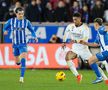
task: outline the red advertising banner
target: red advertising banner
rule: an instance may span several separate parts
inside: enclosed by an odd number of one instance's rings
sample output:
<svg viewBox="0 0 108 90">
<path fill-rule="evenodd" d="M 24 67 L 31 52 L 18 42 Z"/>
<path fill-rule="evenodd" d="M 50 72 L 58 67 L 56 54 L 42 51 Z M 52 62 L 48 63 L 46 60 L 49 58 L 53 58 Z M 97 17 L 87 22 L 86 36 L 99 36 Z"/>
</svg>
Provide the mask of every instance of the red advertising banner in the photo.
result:
<svg viewBox="0 0 108 90">
<path fill-rule="evenodd" d="M 27 60 L 26 62 L 27 68 L 67 68 L 67 65 L 65 60 L 65 56 L 67 51 L 70 50 L 71 46 L 72 45 L 67 45 L 66 49 L 64 51 L 61 47 L 61 44 L 29 44 L 28 47 L 28 51 Z M 18 68 L 20 67 L 16 65 L 15 62 L 12 49 L 12 45 L 10 44 L 0 44 L 0 68 Z M 74 64 L 75 62 L 76 67 L 78 67 L 78 59 L 73 60 Z"/>
</svg>

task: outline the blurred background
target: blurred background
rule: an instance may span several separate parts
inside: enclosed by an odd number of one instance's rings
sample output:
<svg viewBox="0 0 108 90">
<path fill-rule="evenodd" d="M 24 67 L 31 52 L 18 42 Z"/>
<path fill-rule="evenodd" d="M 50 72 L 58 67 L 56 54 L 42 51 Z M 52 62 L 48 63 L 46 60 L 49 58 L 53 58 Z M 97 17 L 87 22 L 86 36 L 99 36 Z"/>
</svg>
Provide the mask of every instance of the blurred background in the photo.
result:
<svg viewBox="0 0 108 90">
<path fill-rule="evenodd" d="M 73 13 L 78 12 L 80 12 L 82 14 L 82 18 L 83 22 L 87 23 L 91 23 L 93 20 L 93 19 L 98 17 L 103 18 L 106 23 L 108 20 L 108 0 L 0 0 L 0 21 L 5 21 L 9 19 L 10 18 L 15 16 L 14 13 L 15 8 L 19 7 L 23 7 L 25 11 L 25 17 L 28 19 L 32 22 L 69 22 L 71 21 L 71 17 Z"/>
<path fill-rule="evenodd" d="M 0 0 L 0 46 L 0 68 L 18 68 L 15 64 L 15 62 L 12 54 L 11 39 L 12 38 L 11 31 L 9 31 L 8 35 L 4 37 L 3 32 L 3 26 L 5 22 L 6 21 L 11 18 L 16 16 L 15 15 L 14 12 L 17 7 L 23 7 L 25 11 L 25 18 L 26 18 L 32 22 L 34 30 L 35 30 L 36 34 L 39 39 L 39 42 L 37 43 L 32 39 L 29 38 L 31 32 L 27 31 L 28 42 L 30 43 L 28 47 L 28 51 L 29 51 L 28 55 L 28 59 L 27 64 L 28 68 L 67 68 L 66 63 L 64 59 L 65 53 L 60 53 L 64 51 L 62 51 L 61 46 L 63 35 L 66 27 L 71 21 L 72 23 L 72 17 L 73 13 L 78 12 L 80 12 L 82 16 L 82 20 L 83 22 L 88 24 L 90 29 L 90 37 L 89 42 L 94 42 L 94 41 L 96 37 L 96 32 L 94 28 L 92 23 L 94 19 L 98 17 L 103 19 L 105 24 L 106 23 L 108 22 L 108 0 Z M 82 60 L 75 59 L 76 67 L 79 68 L 89 68 L 87 64 L 88 63 L 83 64 Z M 90 50 L 94 50 L 93 53 L 99 51 L 99 48 L 94 49 L 94 48 Z M 71 48 L 71 45 L 68 45 L 68 48 Z M 69 37 L 67 42 L 69 42 L 70 37 Z"/>
</svg>

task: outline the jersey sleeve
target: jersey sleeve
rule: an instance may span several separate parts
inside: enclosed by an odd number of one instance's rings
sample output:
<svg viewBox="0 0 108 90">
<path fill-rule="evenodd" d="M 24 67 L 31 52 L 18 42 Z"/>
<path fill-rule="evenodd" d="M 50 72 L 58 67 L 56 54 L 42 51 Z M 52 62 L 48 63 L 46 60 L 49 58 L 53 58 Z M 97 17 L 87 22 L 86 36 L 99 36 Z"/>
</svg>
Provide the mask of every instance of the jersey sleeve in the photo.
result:
<svg viewBox="0 0 108 90">
<path fill-rule="evenodd" d="M 68 25 L 65 30 L 63 38 L 63 42 L 66 42 L 69 35 L 70 30 L 70 26 Z"/>
<path fill-rule="evenodd" d="M 87 42 L 88 42 L 88 40 L 90 36 L 90 30 L 88 26 L 86 25 L 84 25 L 83 38 L 84 41 Z"/>
<path fill-rule="evenodd" d="M 35 31 L 33 29 L 32 25 L 29 20 L 28 21 L 27 19 L 28 23 L 27 27 L 31 33 L 33 37 L 36 37 Z"/>
<path fill-rule="evenodd" d="M 10 24 L 12 19 L 10 19 L 4 24 L 3 31 L 4 32 L 6 31 L 9 30 L 11 24 Z"/>
</svg>

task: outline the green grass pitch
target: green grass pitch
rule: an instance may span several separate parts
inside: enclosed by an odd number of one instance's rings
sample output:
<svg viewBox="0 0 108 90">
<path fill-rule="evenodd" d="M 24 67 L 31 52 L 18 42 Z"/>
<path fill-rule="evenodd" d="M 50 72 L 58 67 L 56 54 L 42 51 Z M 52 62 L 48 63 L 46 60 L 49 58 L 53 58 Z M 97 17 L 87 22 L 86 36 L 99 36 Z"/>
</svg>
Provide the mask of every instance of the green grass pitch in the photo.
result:
<svg viewBox="0 0 108 90">
<path fill-rule="evenodd" d="M 19 78 L 19 70 L 12 70 L 8 69 L 6 70 L 0 70 L 0 90 L 108 90 L 108 85 L 104 85 L 106 84 L 104 82 L 97 84 L 91 84 L 92 80 L 96 79 L 95 78 L 95 73 L 94 75 L 93 71 L 89 70 L 79 70 L 79 72 L 83 74 L 83 79 L 81 84 L 77 84 L 76 79 L 72 73 L 68 70 L 27 70 L 25 76 L 25 82 L 22 84 L 21 84 L 18 82 Z M 57 81 L 55 78 L 55 74 L 59 71 L 64 71 L 66 75 L 66 80 L 62 81 Z"/>
</svg>

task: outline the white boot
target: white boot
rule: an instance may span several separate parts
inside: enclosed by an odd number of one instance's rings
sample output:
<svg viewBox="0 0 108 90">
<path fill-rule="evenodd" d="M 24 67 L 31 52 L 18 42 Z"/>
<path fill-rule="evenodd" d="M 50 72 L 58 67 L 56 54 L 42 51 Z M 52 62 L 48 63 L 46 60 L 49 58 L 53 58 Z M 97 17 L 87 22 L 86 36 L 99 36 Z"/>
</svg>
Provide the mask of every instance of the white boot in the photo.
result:
<svg viewBox="0 0 108 90">
<path fill-rule="evenodd" d="M 24 83 L 24 78 L 22 77 L 20 77 L 19 81 L 20 83 Z"/>
</svg>

